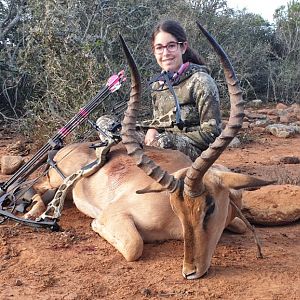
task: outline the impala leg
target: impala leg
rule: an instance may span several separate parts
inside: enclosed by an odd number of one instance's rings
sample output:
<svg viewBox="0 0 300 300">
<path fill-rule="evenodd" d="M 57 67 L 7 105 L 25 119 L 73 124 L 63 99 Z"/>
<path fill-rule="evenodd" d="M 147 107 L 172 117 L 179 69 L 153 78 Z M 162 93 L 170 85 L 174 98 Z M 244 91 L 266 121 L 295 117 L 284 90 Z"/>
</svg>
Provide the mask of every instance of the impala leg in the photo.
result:
<svg viewBox="0 0 300 300">
<path fill-rule="evenodd" d="M 93 220 L 92 225 L 92 229 L 111 244 L 124 256 L 127 261 L 134 261 L 138 259 L 142 254 L 143 248 L 143 240 L 138 231 L 133 221 L 132 217 L 128 215 L 122 214 L 114 215 L 110 210 L 110 214 L 106 215 L 104 214 L 96 219 Z"/>
<path fill-rule="evenodd" d="M 50 202 L 54 195 L 53 188 L 50 184 L 48 178 L 43 178 L 42 180 L 36 183 L 33 187 L 33 189 L 36 193 L 31 199 L 33 203 L 32 207 L 31 208 L 24 216 L 25 219 L 34 219 L 40 216 L 46 209 L 48 203 Z"/>
<path fill-rule="evenodd" d="M 245 233 L 247 229 L 247 227 L 243 221 L 238 217 L 236 211 L 234 207 L 230 206 L 231 219 L 232 219 L 230 223 L 227 225 L 226 229 L 230 230 L 232 232 L 240 234 Z M 242 192 L 239 190 L 230 190 L 229 197 L 238 207 L 241 207 L 242 203 Z"/>
<path fill-rule="evenodd" d="M 238 217 L 235 217 L 226 228 L 227 229 L 232 232 L 235 233 L 242 234 L 246 232 L 247 228 L 247 227 L 243 221 Z"/>
<path fill-rule="evenodd" d="M 45 211 L 46 207 L 40 195 L 39 194 L 35 194 L 32 198 L 33 203 L 34 203 L 32 207 L 24 216 L 25 219 L 34 219 L 41 215 L 44 211 Z"/>
<path fill-rule="evenodd" d="M 56 190 L 49 187 L 50 188 L 46 191 L 39 191 L 31 198 L 33 202 L 33 204 L 31 208 L 24 216 L 25 219 L 35 219 L 41 216 L 46 210 L 48 205 L 54 197 Z"/>
</svg>

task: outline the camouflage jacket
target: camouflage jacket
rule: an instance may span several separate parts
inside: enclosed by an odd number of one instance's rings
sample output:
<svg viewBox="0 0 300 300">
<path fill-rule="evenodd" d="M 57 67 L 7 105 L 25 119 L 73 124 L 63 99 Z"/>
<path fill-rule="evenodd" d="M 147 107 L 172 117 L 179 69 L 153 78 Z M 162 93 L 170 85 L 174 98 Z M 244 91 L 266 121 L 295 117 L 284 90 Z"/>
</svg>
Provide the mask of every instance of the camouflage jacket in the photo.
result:
<svg viewBox="0 0 300 300">
<path fill-rule="evenodd" d="M 159 82 L 152 83 L 152 89 L 153 119 L 141 123 L 142 127 L 155 128 L 159 131 L 170 131 L 180 135 L 184 135 L 190 138 L 192 144 L 201 150 L 205 150 L 214 139 L 221 133 L 221 121 L 219 103 L 219 95 L 217 87 L 214 81 L 207 71 L 207 67 L 194 64 L 190 64 L 185 72 L 181 75 L 179 80 L 173 87 L 178 98 L 181 111 L 181 118 L 184 123 L 184 130 L 179 130 L 176 125 L 174 126 L 176 118 L 175 101 L 171 93 L 165 85 L 161 86 Z"/>
</svg>

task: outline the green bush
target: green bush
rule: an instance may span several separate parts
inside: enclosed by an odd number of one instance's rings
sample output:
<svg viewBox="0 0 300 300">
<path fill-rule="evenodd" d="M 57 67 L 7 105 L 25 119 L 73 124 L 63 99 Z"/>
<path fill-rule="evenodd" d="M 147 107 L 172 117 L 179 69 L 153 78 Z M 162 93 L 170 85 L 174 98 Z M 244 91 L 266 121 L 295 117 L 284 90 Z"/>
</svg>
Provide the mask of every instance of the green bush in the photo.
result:
<svg viewBox="0 0 300 300">
<path fill-rule="evenodd" d="M 0 34 L 0 82 L 1 86 L 0 99 L 0 121 L 19 126 L 22 133 L 45 141 L 70 119 L 86 103 L 104 86 L 109 76 L 123 69 L 128 73 L 127 65 L 119 41 L 120 32 L 127 42 L 137 62 L 143 81 L 142 109 L 140 117 L 151 115 L 151 103 L 147 86 L 147 80 L 156 73 L 160 71 L 152 55 L 149 41 L 153 26 L 161 19 L 170 18 L 179 20 L 186 29 L 191 46 L 205 58 L 219 87 L 223 107 L 229 106 L 228 94 L 221 66 L 217 57 L 204 37 L 199 32 L 194 21 L 199 20 L 216 38 L 228 54 L 240 80 L 246 101 L 259 98 L 265 102 L 270 101 L 289 103 L 299 102 L 299 93 L 300 71 L 298 67 L 300 47 L 299 32 L 299 17 L 300 5 L 298 1 L 292 1 L 285 7 L 280 7 L 275 13 L 275 25 L 270 24 L 259 16 L 245 11 L 236 11 L 228 7 L 225 0 L 166 1 L 152 0 L 101 1 L 89 0 L 52 1 L 48 0 L 16 1 L 8 0 L 6 6 L 0 1 L 0 22 L 3 30 Z M 127 100 L 129 96 L 130 83 L 129 79 L 120 91 L 112 96 L 92 115 L 94 120 L 101 114 L 109 112 L 116 104 Z M 83 136 L 86 128 L 82 127 L 74 135 L 73 140 Z"/>
</svg>

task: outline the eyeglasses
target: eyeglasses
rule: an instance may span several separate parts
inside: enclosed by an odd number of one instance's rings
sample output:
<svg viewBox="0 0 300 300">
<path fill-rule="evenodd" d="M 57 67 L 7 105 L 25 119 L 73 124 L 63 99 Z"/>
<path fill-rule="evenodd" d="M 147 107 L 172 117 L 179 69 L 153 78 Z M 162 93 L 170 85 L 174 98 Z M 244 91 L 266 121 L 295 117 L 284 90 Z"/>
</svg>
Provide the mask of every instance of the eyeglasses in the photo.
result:
<svg viewBox="0 0 300 300">
<path fill-rule="evenodd" d="M 182 45 L 184 43 L 182 42 L 170 42 L 165 46 L 164 46 L 160 44 L 154 46 L 153 49 L 154 53 L 157 54 L 162 54 L 164 50 L 165 47 L 169 52 L 174 52 L 178 50 L 178 45 Z"/>
</svg>

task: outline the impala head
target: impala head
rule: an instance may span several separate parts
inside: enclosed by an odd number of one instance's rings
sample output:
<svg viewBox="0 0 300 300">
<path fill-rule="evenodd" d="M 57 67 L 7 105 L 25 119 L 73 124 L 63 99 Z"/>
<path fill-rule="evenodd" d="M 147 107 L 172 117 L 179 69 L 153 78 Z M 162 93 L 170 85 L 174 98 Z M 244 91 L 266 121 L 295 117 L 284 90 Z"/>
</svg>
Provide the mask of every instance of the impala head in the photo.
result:
<svg viewBox="0 0 300 300">
<path fill-rule="evenodd" d="M 178 171 L 172 175 L 178 180 L 178 186 L 174 192 L 170 193 L 170 203 L 174 212 L 178 217 L 182 225 L 184 241 L 184 256 L 182 274 L 186 279 L 195 279 L 204 275 L 207 271 L 210 265 L 211 258 L 217 243 L 224 228 L 227 216 L 229 200 L 222 201 L 224 196 L 228 199 L 228 190 L 222 189 L 220 179 L 209 172 L 205 175 L 202 182 L 202 193 L 192 197 L 184 192 L 184 180 L 187 169 Z M 152 192 L 159 192 L 165 189 L 159 184 L 155 182 L 143 189 L 136 192 L 140 194 Z M 216 185 L 212 184 L 213 179 Z"/>
<path fill-rule="evenodd" d="M 228 191 L 223 191 L 224 195 L 215 195 L 220 197 L 218 199 L 212 195 L 216 191 L 210 191 L 211 184 L 209 181 L 207 187 L 205 182 L 204 185 L 202 194 L 195 197 L 190 196 L 180 189 L 177 189 L 174 193 L 170 194 L 170 202 L 173 210 L 180 220 L 183 229 L 184 247 L 184 254 L 182 274 L 187 279 L 195 279 L 204 275 L 209 269 L 211 259 L 220 237 L 224 229 L 227 217 L 229 201 L 222 201 L 224 196 L 228 199 Z"/>
<path fill-rule="evenodd" d="M 141 190 L 137 193 L 160 192 L 167 189 L 170 194 L 170 202 L 173 210 L 180 220 L 183 228 L 184 248 L 183 276 L 188 279 L 195 279 L 204 275 L 208 270 L 214 250 L 227 222 L 229 206 L 229 189 L 264 185 L 266 182 L 248 176 L 217 170 L 210 168 L 241 128 L 243 119 L 243 101 L 239 84 L 227 55 L 214 39 L 198 22 L 199 28 L 209 41 L 221 59 L 230 96 L 231 108 L 229 120 L 226 127 L 221 134 L 209 148 L 201 154 L 189 168 L 183 169 L 171 174 L 163 170 L 144 154 L 143 150 L 139 143 L 135 133 L 136 121 L 140 100 L 140 77 L 134 61 L 123 39 L 121 38 L 125 53 L 131 67 L 131 80 L 132 84 L 129 104 L 123 121 L 122 132 L 122 140 L 130 156 L 134 158 L 138 166 L 149 176 L 154 179 L 153 184 Z"/>
<path fill-rule="evenodd" d="M 217 244 L 225 227 L 232 219 L 229 212 L 230 198 L 229 197 L 230 189 L 240 189 L 248 187 L 259 187 L 270 183 L 250 176 L 226 171 L 219 167 L 215 166 L 208 170 L 200 181 L 198 182 L 201 186 L 201 193 L 191 195 L 184 191 L 184 182 L 188 169 L 182 169 L 172 174 L 177 181 L 178 185 L 174 192 L 170 192 L 170 202 L 173 210 L 180 220 L 182 225 L 184 241 L 184 256 L 182 274 L 186 279 L 196 279 L 201 277 L 206 274 L 210 266 L 212 256 L 215 250 Z M 153 182 L 152 184 L 143 189 L 136 191 L 140 194 L 149 193 L 155 193 L 167 190 L 167 188 L 163 187 L 157 182 Z"/>
</svg>

